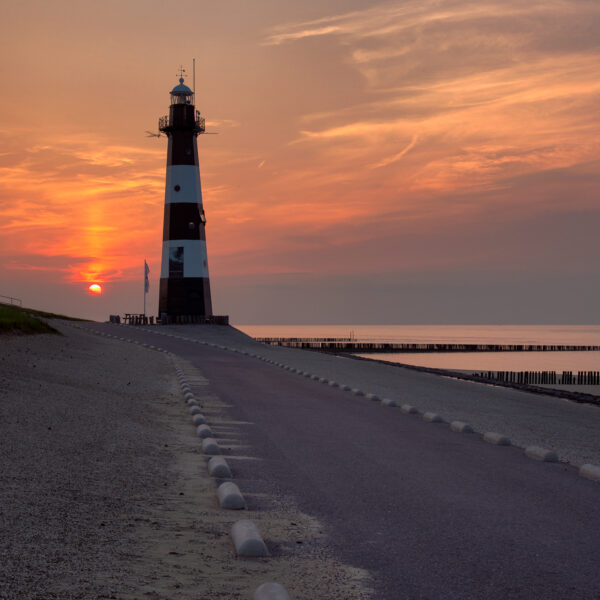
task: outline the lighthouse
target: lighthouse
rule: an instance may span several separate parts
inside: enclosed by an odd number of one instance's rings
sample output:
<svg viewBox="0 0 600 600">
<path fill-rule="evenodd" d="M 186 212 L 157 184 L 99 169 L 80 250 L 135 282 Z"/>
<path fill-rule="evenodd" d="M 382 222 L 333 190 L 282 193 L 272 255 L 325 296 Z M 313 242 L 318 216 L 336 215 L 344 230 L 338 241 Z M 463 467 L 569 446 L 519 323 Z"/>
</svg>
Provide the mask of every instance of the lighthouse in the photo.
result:
<svg viewBox="0 0 600 600">
<path fill-rule="evenodd" d="M 168 115 L 159 118 L 159 129 L 168 137 L 161 271 L 159 299 L 159 316 L 163 322 L 213 322 L 205 231 L 206 218 L 203 208 L 197 145 L 197 136 L 205 132 L 205 120 L 195 108 L 194 92 L 184 83 L 184 78 L 180 76 L 179 83 L 170 92 L 171 102 Z"/>
</svg>

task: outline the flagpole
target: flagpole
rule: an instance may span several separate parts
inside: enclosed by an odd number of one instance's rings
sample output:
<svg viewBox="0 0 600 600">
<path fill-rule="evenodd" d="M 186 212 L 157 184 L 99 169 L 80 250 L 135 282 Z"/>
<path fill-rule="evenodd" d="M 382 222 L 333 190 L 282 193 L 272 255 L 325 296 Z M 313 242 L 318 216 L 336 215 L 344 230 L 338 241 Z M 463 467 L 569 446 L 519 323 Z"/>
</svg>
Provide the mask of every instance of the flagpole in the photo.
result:
<svg viewBox="0 0 600 600">
<path fill-rule="evenodd" d="M 143 312 L 144 318 L 146 315 L 146 283 L 147 279 L 146 266 L 146 261 L 144 258 L 144 289 Z"/>
<path fill-rule="evenodd" d="M 144 320 L 145 322 L 146 312 L 146 294 L 148 293 L 149 289 L 149 282 L 148 275 L 150 271 L 150 270 L 147 264 L 146 259 L 144 259 L 144 310 L 143 317 L 144 315 Z"/>
</svg>

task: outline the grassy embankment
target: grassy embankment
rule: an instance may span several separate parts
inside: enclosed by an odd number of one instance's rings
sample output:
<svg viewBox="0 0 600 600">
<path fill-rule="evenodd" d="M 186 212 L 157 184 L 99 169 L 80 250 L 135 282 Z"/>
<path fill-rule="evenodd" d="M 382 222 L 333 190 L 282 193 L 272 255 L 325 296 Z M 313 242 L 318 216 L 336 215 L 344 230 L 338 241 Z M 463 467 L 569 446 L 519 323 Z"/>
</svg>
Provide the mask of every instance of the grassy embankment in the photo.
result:
<svg viewBox="0 0 600 600">
<path fill-rule="evenodd" d="M 71 320 L 81 320 L 66 316 L 37 310 L 29 309 L 7 304 L 0 303 L 0 334 L 30 334 L 53 333 L 59 332 L 38 317 L 42 317 L 48 319 L 57 318 Z"/>
</svg>

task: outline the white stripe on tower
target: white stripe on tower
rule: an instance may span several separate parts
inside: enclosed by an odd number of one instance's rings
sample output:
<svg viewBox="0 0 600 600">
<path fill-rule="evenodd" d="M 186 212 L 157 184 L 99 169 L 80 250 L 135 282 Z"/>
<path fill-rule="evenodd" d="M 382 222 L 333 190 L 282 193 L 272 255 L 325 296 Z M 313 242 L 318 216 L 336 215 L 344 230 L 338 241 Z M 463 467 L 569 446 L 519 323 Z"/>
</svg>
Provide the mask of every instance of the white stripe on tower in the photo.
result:
<svg viewBox="0 0 600 600">
<path fill-rule="evenodd" d="M 206 242 L 203 240 L 170 240 L 163 241 L 161 271 L 161 278 L 169 278 L 169 266 L 170 248 L 183 248 L 184 259 L 183 277 L 208 278 L 209 274 L 207 260 L 207 255 Z"/>
<path fill-rule="evenodd" d="M 202 198 L 199 168 L 197 165 L 167 165 L 165 193 L 165 203 L 195 203 L 202 204 Z"/>
</svg>

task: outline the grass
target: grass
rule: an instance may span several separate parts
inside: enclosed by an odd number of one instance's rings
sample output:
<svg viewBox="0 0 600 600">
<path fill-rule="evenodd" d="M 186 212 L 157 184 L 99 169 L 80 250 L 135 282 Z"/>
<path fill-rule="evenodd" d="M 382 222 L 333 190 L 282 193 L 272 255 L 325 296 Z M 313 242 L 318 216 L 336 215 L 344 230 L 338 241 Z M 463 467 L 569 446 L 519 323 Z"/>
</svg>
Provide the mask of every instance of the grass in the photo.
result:
<svg viewBox="0 0 600 600">
<path fill-rule="evenodd" d="M 48 318 L 57 318 L 71 320 L 81 320 L 66 316 L 42 311 L 24 308 L 18 306 L 0 303 L 0 334 L 26 334 L 59 333 L 58 331 L 40 319 L 39 317 Z"/>
<path fill-rule="evenodd" d="M 64 315 L 53 313 L 32 309 L 26 308 L 22 308 L 22 310 L 29 314 L 33 316 L 41 317 L 49 319 L 59 319 L 75 321 L 87 321 L 89 320 L 77 318 Z"/>
</svg>

